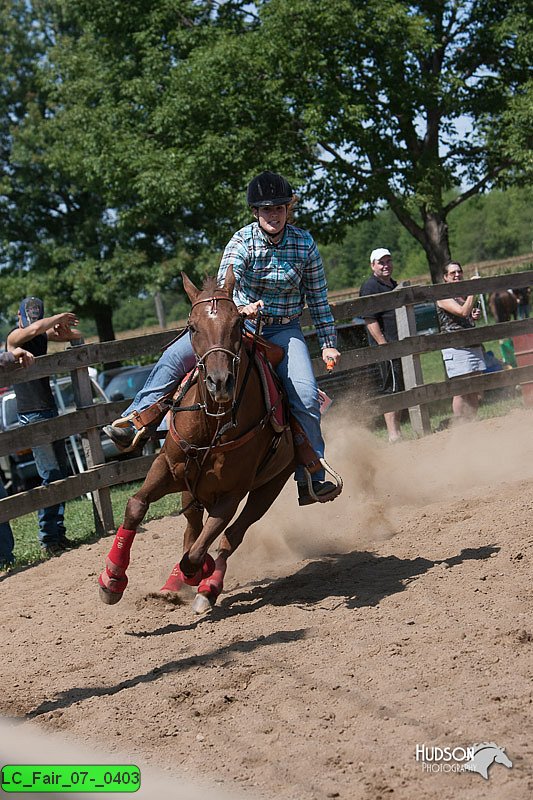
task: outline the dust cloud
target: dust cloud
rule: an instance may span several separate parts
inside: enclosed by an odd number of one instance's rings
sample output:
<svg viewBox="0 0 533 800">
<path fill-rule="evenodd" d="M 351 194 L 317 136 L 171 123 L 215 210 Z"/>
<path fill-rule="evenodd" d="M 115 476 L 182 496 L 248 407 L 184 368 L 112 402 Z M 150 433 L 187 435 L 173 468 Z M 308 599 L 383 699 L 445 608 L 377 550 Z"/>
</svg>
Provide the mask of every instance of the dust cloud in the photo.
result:
<svg viewBox="0 0 533 800">
<path fill-rule="evenodd" d="M 366 429 L 355 424 L 349 413 L 328 416 L 323 427 L 326 444 L 326 459 L 344 479 L 343 494 L 333 502 L 300 508 L 297 503 L 296 484 L 290 480 L 268 514 L 251 528 L 240 548 L 231 559 L 231 574 L 242 580 L 255 570 L 294 564 L 298 560 L 354 551 L 361 548 L 369 549 L 396 534 L 395 508 L 409 506 L 413 517 L 426 505 L 448 498 L 452 500 L 473 487 L 486 487 L 488 493 L 503 482 L 516 481 L 533 478 L 533 437 L 528 433 L 532 422 L 530 409 L 522 409 L 502 418 L 473 422 L 417 440 L 407 440 L 392 446 Z"/>
</svg>

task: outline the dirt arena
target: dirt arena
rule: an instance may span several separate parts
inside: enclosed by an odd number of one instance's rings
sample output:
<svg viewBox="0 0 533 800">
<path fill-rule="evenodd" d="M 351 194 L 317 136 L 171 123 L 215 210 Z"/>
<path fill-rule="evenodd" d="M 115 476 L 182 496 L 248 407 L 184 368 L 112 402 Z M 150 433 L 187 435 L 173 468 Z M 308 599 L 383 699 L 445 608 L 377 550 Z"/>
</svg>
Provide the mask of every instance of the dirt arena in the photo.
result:
<svg viewBox="0 0 533 800">
<path fill-rule="evenodd" d="M 345 493 L 333 504 L 298 510 L 292 481 L 266 518 L 255 527 L 229 567 L 225 593 L 211 617 L 195 618 L 187 602 L 170 603 L 156 594 L 179 555 L 183 520 L 170 518 L 148 523 L 135 541 L 128 588 L 121 603 L 111 608 L 99 602 L 96 582 L 112 540 L 108 538 L 1 580 L 3 666 L 1 671 L 0 712 L 8 721 L 0 730 L 2 764 L 13 761 L 17 738 L 43 733 L 43 750 L 33 744 L 22 748 L 32 763 L 63 763 L 70 751 L 54 744 L 58 734 L 85 748 L 97 747 L 109 763 L 133 763 L 164 776 L 166 789 L 154 789 L 154 797 L 190 798 L 185 784 L 208 786 L 209 796 L 253 800 L 313 800 L 450 799 L 529 800 L 533 795 L 533 634 L 532 563 L 533 412 L 525 410 L 391 447 L 332 415 L 325 418 L 329 459 L 346 477 Z M 457 770 L 462 762 L 417 761 L 417 747 L 465 748 L 484 741 L 504 748 L 513 767 L 492 763 L 486 780 L 480 773 Z"/>
</svg>

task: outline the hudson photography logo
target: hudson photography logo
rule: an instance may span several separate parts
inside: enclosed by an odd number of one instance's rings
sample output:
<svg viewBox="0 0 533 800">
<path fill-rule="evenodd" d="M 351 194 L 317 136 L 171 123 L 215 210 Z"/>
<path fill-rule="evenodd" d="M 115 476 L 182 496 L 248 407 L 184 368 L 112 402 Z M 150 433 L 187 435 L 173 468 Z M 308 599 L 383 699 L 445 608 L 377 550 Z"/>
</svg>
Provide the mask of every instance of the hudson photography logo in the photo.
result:
<svg viewBox="0 0 533 800">
<path fill-rule="evenodd" d="M 423 744 L 417 744 L 415 752 L 416 756 L 416 761 L 421 763 L 423 771 L 432 773 L 441 772 L 462 772 L 469 771 L 478 773 L 485 779 L 489 778 L 488 771 L 492 764 L 500 764 L 508 768 L 512 768 L 512 762 L 506 754 L 504 748 L 493 743 L 485 742 L 466 747 L 448 747 L 430 746 Z"/>
</svg>

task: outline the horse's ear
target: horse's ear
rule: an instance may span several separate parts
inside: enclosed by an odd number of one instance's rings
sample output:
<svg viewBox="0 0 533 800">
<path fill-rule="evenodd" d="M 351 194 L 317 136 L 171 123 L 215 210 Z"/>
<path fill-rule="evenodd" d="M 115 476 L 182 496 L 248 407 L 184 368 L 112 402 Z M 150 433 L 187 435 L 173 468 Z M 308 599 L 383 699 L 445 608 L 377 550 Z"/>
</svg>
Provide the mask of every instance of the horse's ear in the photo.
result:
<svg viewBox="0 0 533 800">
<path fill-rule="evenodd" d="M 186 274 L 182 270 L 181 274 L 184 288 L 191 302 L 194 303 L 200 293 L 200 292 Z"/>
<path fill-rule="evenodd" d="M 233 270 L 233 266 L 230 264 L 227 270 L 226 274 L 223 289 L 227 292 L 230 299 L 234 298 L 233 297 L 233 293 L 235 284 L 235 278 Z"/>
</svg>

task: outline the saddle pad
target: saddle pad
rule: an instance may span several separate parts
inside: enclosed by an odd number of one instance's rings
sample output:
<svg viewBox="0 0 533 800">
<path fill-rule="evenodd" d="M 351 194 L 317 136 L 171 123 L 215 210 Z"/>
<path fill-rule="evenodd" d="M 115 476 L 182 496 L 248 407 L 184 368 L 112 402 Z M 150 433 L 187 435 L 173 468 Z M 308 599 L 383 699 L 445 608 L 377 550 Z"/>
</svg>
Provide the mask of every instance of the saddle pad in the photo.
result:
<svg viewBox="0 0 533 800">
<path fill-rule="evenodd" d="M 271 369 L 262 352 L 257 351 L 255 355 L 255 360 L 260 376 L 264 394 L 267 410 L 272 412 L 270 419 L 273 429 L 277 432 L 281 432 L 286 428 L 288 423 L 286 418 L 284 405 L 282 396 L 278 387 Z"/>
</svg>

